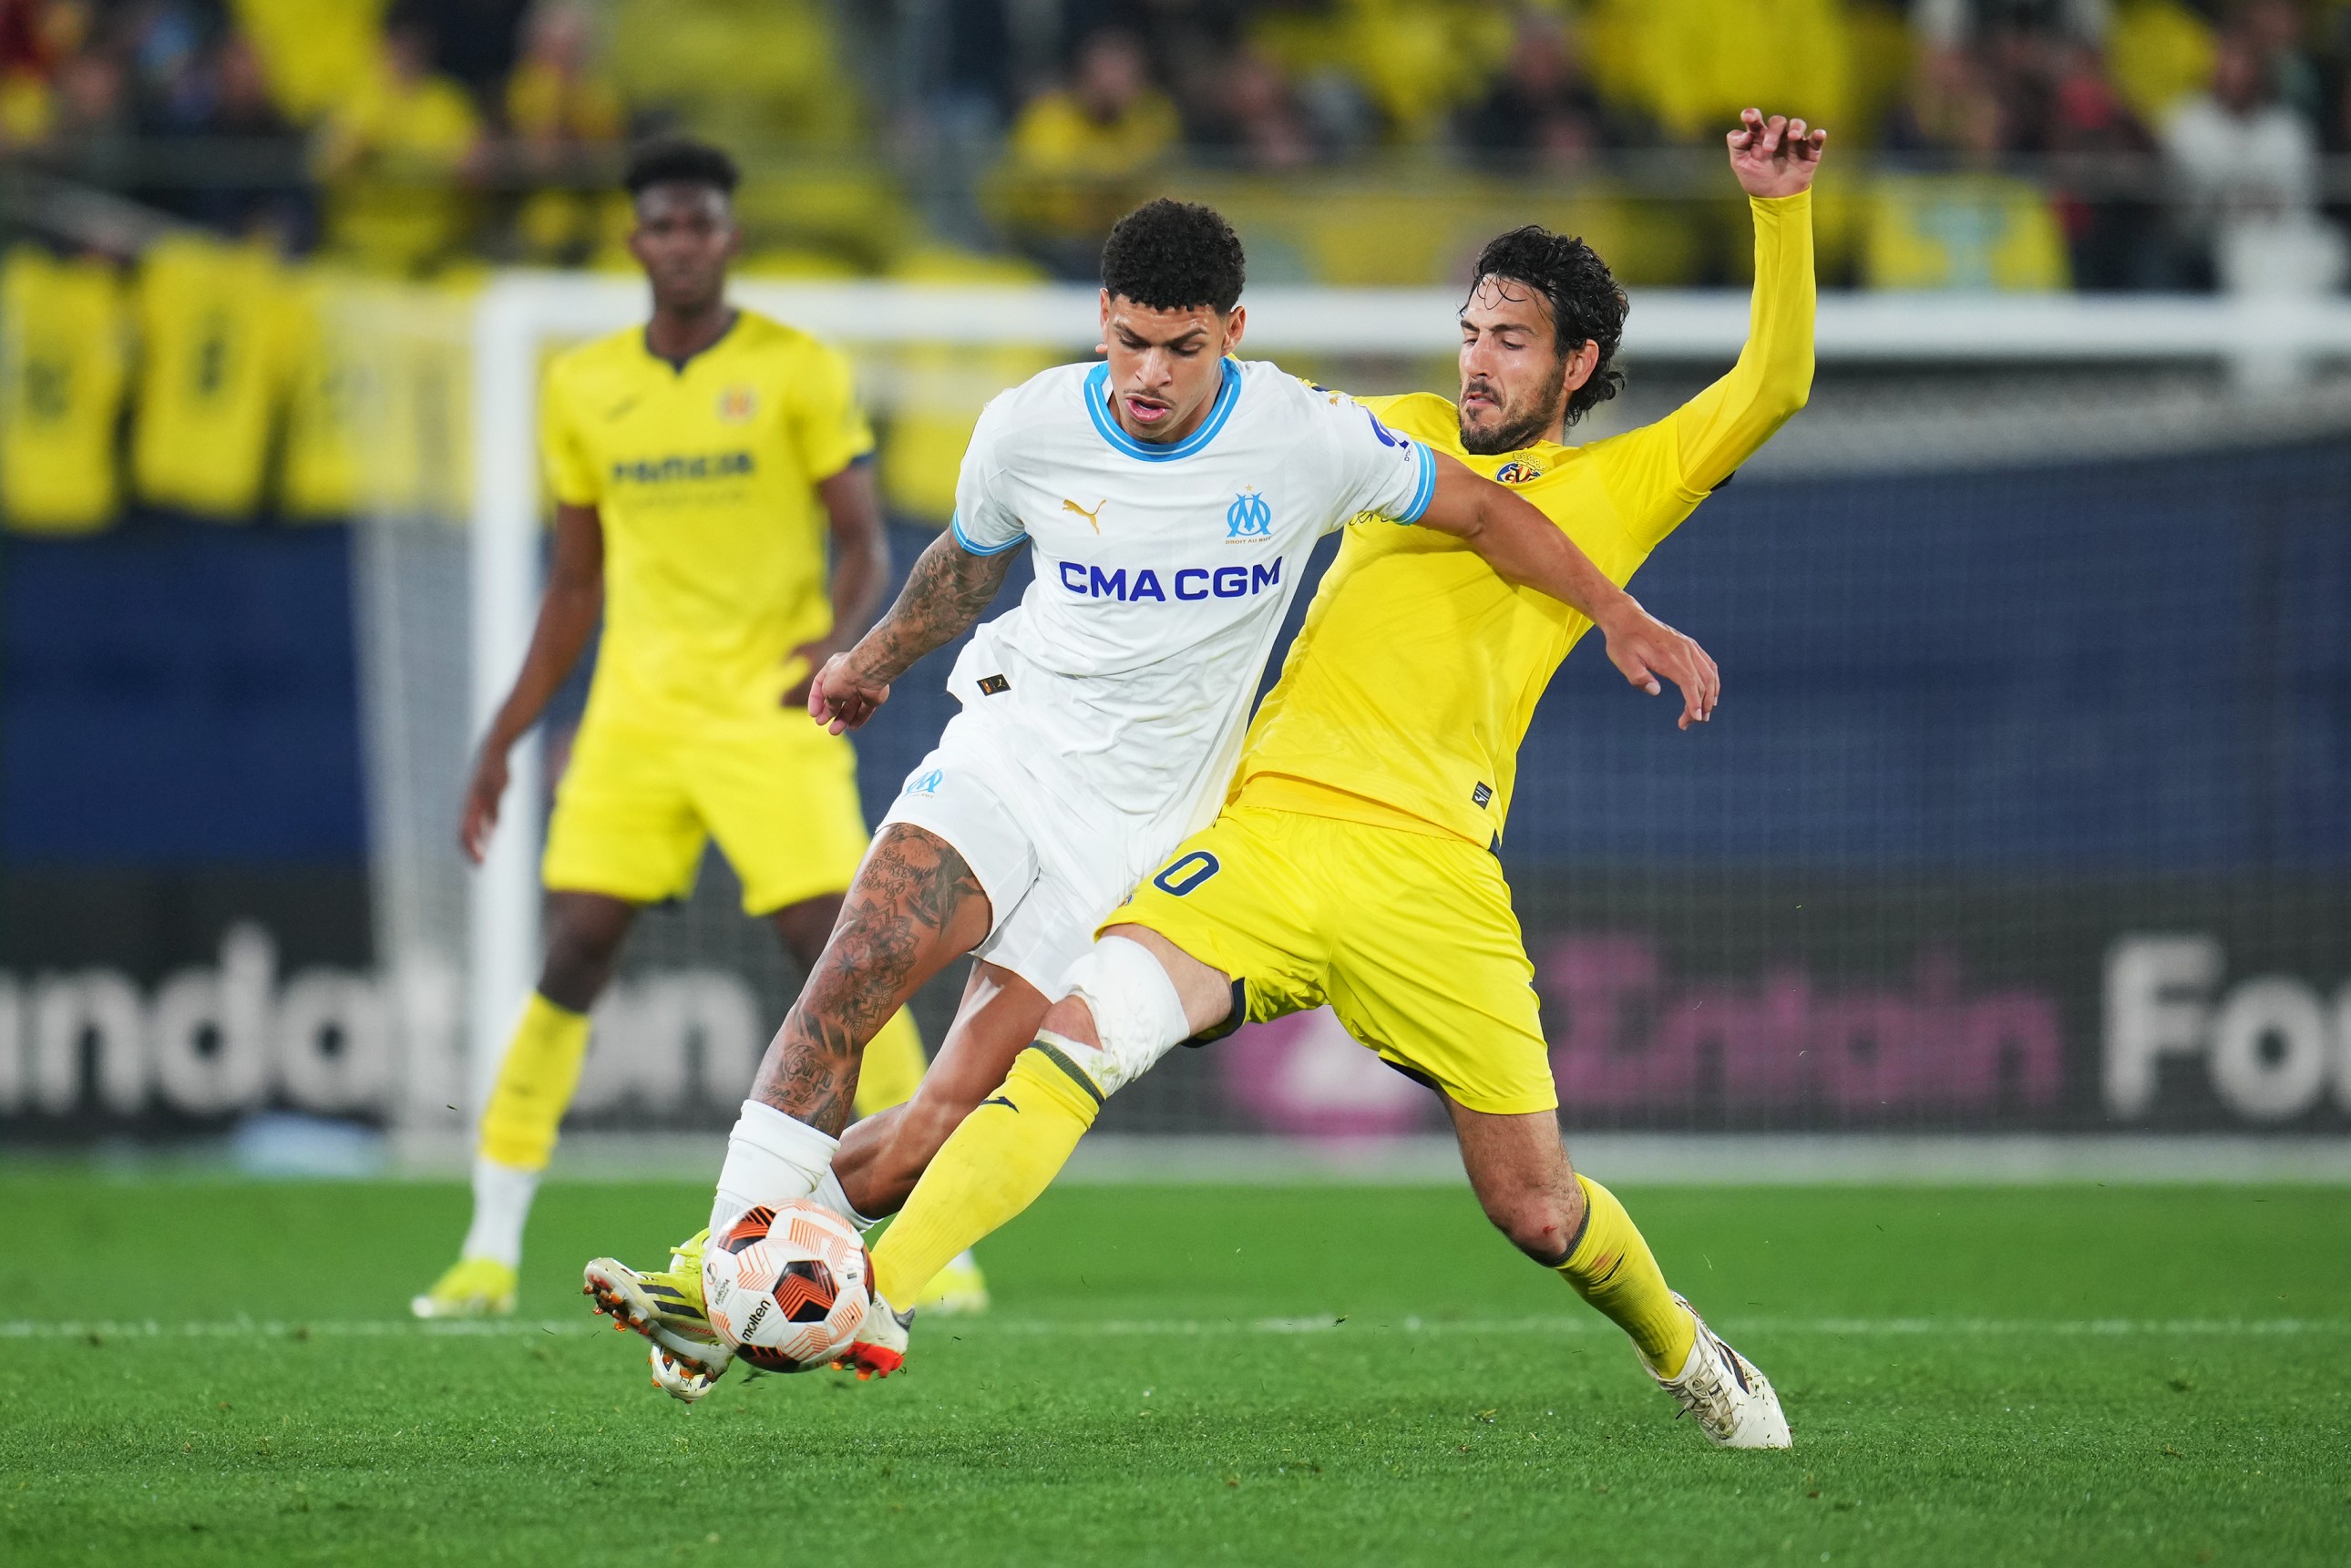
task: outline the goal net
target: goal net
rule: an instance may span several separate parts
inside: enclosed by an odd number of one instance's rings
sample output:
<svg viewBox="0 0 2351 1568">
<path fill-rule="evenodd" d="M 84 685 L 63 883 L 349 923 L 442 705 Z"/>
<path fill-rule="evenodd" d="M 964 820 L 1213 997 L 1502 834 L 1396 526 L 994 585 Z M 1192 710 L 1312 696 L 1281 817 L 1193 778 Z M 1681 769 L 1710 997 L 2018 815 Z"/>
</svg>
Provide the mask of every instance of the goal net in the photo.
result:
<svg viewBox="0 0 2351 1568">
<path fill-rule="evenodd" d="M 2351 1121 L 2351 313 L 2339 306 L 2064 298 L 1876 297 L 1824 299 L 1812 406 L 1659 549 L 1635 586 L 1646 603 L 1708 644 L 1726 673 L 1721 715 L 1696 736 L 1624 691 L 1593 645 L 1573 655 L 1537 714 L 1504 846 L 1570 1126 L 1677 1130 L 2342 1129 Z M 534 441 L 537 377 L 550 352 L 642 316 L 633 281 L 516 274 L 469 295 L 382 289 L 351 297 L 342 316 L 371 437 L 357 562 L 378 948 L 402 1012 L 406 1124 L 454 1124 L 478 1097 L 537 965 L 542 822 L 585 689 L 584 672 L 517 762 L 489 864 L 473 871 L 455 851 L 456 807 L 473 740 L 517 667 L 535 612 L 545 533 Z M 846 347 L 878 425 L 900 570 L 946 517 L 962 436 L 987 396 L 1050 363 L 1089 356 L 1096 335 L 1088 289 L 749 284 L 739 298 Z M 643 917 L 597 1026 L 575 1124 L 643 1130 L 723 1128 L 799 980 L 715 853 L 689 901 Z M 1182 1053 L 1110 1107 L 1103 1125 L 1132 1132 L 1386 1136 L 1443 1126 L 1427 1092 L 1379 1065 L 1323 1012 L 1251 1030 L 1212 1050 Z M 1452 391 L 1453 296 L 1440 290 L 1253 293 L 1249 351 L 1351 392 Z M 1746 329 L 1743 298 L 1643 291 L 1625 339 L 1628 394 L 1597 411 L 1583 440 L 1658 418 L 1731 361 Z M 872 819 L 949 715 L 942 654 L 910 676 L 859 744 Z M 960 982 L 946 976 L 917 1003 L 927 1040 L 938 1040 Z"/>
</svg>

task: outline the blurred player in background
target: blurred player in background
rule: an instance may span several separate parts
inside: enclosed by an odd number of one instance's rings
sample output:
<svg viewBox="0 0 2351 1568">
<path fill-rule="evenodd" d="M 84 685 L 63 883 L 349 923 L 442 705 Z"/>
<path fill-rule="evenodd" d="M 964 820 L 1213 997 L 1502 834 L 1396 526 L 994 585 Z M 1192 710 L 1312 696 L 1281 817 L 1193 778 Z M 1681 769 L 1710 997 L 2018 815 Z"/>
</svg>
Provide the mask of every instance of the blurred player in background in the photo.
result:
<svg viewBox="0 0 2351 1568">
<path fill-rule="evenodd" d="M 1520 745 L 1544 685 L 1590 622 L 1569 607 L 1505 581 L 1457 540 L 1370 517 L 1353 526 L 1249 735 L 1226 809 L 1115 912 L 1005 1084 L 946 1142 L 873 1255 L 877 1298 L 912 1301 L 937 1267 L 1034 1201 L 1071 1153 L 1105 1100 L 1181 1041 L 1329 1003 L 1354 1038 L 1443 1097 L 1484 1211 L 1514 1243 L 1626 1331 L 1647 1369 L 1719 1445 L 1786 1448 L 1789 1429 L 1771 1385 L 1669 1290 L 1650 1249 L 1615 1197 L 1569 1166 L 1530 965 L 1497 856 Z M 1563 444 L 1568 426 L 1622 384 L 1613 365 L 1627 303 L 1604 262 L 1581 242 L 1529 227 L 1489 245 L 1462 312 L 1459 406 L 1426 393 L 1367 401 L 1384 422 L 1526 495 L 1618 583 L 1807 401 L 1813 362 L 1814 285 L 1809 193 L 1826 133 L 1750 110 L 1729 139 L 1731 169 L 1750 197 L 1757 244 L 1750 337 L 1734 370 L 1663 421 L 1580 448 Z M 876 1312 L 851 1359 L 875 1374 L 901 1364 L 905 1324 Z"/>
<path fill-rule="evenodd" d="M 961 708 L 893 806 L 817 969 L 771 1045 L 720 1171 L 708 1235 L 723 1240 L 739 1217 L 810 1197 L 861 1225 L 896 1207 L 941 1143 L 1024 1050 L 1098 924 L 1182 837 L 1212 819 L 1238 758 L 1249 706 L 1302 566 L 1318 538 L 1366 510 L 1454 540 L 1495 586 L 1519 581 L 1596 620 L 1620 670 L 1654 693 L 1673 679 L 1694 718 L 1711 705 L 1714 668 L 1693 642 L 1646 614 L 1531 504 L 1414 439 L 1396 435 L 1360 405 L 1261 362 L 1232 359 L 1245 329 L 1243 248 L 1225 219 L 1207 207 L 1160 200 L 1123 218 L 1104 245 L 1100 307 L 1105 361 L 1046 371 L 989 403 L 964 456 L 954 526 L 917 561 L 897 602 L 870 633 L 818 674 L 810 702 L 841 729 L 862 723 L 915 660 L 971 627 L 994 597 L 1019 547 L 1032 546 L 1036 574 L 1019 606 L 977 628 L 948 678 Z M 968 952 L 977 954 L 965 1010 L 913 1103 L 840 1138 L 864 1040 L 929 975 Z M 679 1266 L 656 1278 L 600 1258 L 586 1271 L 597 1305 L 653 1337 L 655 1380 L 680 1398 L 697 1398 L 734 1355 L 704 1318 L 699 1270 Z"/>
<path fill-rule="evenodd" d="M 539 718 L 604 616 L 593 684 L 549 828 L 543 869 L 551 927 L 541 978 L 524 1006 L 481 1123 L 471 1222 L 455 1265 L 412 1306 L 423 1318 L 511 1312 L 524 1224 L 589 1045 L 590 1013 L 641 907 L 689 895 L 708 839 L 715 837 L 742 883 L 746 914 L 767 919 L 803 974 L 813 968 L 867 843 L 850 743 L 808 722 L 809 677 L 868 624 L 890 580 L 887 540 L 869 464 L 874 444 L 842 356 L 798 330 L 726 303 L 726 269 L 739 245 L 731 203 L 738 173 L 724 152 L 684 141 L 643 148 L 626 172 L 637 222 L 629 245 L 653 287 L 649 323 L 587 344 L 554 361 L 546 378 L 541 443 L 557 510 L 553 568 L 524 666 L 483 742 L 464 804 L 461 844 L 479 862 L 508 779 L 508 750 Z M 855 1103 L 861 1114 L 904 1102 L 920 1081 L 925 1058 L 911 1019 L 900 1009 L 881 1025 Z M 967 1270 L 942 1292 L 954 1304 L 977 1304 L 979 1281 Z M 826 533 L 834 557 L 827 592 Z"/>
</svg>

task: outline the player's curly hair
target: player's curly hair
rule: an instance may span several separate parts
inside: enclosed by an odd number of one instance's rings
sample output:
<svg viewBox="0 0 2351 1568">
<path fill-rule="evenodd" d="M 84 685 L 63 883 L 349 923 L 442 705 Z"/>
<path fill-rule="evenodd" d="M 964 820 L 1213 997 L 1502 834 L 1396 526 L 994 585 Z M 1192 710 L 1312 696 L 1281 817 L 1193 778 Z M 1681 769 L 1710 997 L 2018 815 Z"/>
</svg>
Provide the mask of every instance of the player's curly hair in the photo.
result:
<svg viewBox="0 0 2351 1568">
<path fill-rule="evenodd" d="M 724 151 L 708 143 L 680 137 L 665 137 L 641 143 L 631 152 L 622 183 L 632 199 L 655 184 L 682 183 L 712 187 L 731 198 L 741 176 L 735 161 Z"/>
<path fill-rule="evenodd" d="M 1224 217 L 1208 206 L 1161 198 L 1148 203 L 1125 215 L 1113 227 L 1102 252 L 1102 286 L 1110 294 L 1154 309 L 1175 310 L 1207 305 L 1221 315 L 1232 311 L 1245 285 L 1245 257 L 1240 239 Z"/>
<path fill-rule="evenodd" d="M 1564 417 L 1571 425 L 1595 406 L 1616 396 L 1625 385 L 1624 373 L 1614 366 L 1628 309 L 1628 299 L 1605 263 L 1580 237 L 1565 236 L 1532 224 L 1495 237 L 1478 256 L 1470 293 L 1491 277 L 1531 288 L 1548 303 L 1553 325 L 1555 351 L 1561 361 L 1588 340 L 1598 345 L 1598 360 L 1592 376 L 1568 397 Z"/>
</svg>

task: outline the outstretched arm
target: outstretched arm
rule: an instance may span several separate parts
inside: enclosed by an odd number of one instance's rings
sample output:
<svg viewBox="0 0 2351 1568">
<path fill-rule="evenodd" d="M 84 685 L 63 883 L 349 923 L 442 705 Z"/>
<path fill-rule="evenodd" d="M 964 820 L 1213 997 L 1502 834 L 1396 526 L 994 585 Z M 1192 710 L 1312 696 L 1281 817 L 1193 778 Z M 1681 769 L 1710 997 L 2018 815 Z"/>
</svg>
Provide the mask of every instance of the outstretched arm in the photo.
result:
<svg viewBox="0 0 2351 1568">
<path fill-rule="evenodd" d="M 1740 128 L 1727 134 L 1731 169 L 1750 198 L 1755 234 L 1755 272 L 1749 338 L 1733 370 L 1672 414 L 1683 487 L 1701 495 L 1719 486 L 1807 402 L 1814 366 L 1815 285 L 1810 193 L 1828 132 L 1751 108 L 1742 112 Z"/>
<path fill-rule="evenodd" d="M 1583 613 L 1604 632 L 1609 658 L 1631 684 L 1655 695 L 1661 692 L 1660 676 L 1672 681 L 1685 695 L 1680 728 L 1708 718 L 1719 695 L 1719 674 L 1711 660 L 1694 641 L 1649 615 L 1625 590 L 1603 573 L 1561 528 L 1521 497 L 1475 474 L 1457 461 L 1439 456 L 1434 496 L 1418 524 L 1464 539 L 1507 581 L 1531 587 Z"/>
<path fill-rule="evenodd" d="M 850 650 L 829 660 L 811 683 L 809 695 L 810 715 L 836 734 L 858 727 L 888 698 L 890 685 L 925 654 L 948 643 L 976 622 L 1000 588 L 1016 552 L 1007 550 L 983 555 L 965 549 L 951 530 L 944 532 L 919 556 L 901 593 L 885 616 Z"/>
</svg>

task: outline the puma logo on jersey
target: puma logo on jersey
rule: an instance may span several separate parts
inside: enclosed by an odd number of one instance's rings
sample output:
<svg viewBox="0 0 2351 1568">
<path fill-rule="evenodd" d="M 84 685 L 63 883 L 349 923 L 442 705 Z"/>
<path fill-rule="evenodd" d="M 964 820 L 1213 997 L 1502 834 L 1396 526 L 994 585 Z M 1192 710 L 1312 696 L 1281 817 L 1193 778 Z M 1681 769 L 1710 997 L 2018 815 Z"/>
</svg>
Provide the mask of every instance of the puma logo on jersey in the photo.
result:
<svg viewBox="0 0 2351 1568">
<path fill-rule="evenodd" d="M 1065 498 L 1062 505 L 1064 510 L 1083 517 L 1096 533 L 1100 533 L 1098 515 L 1107 504 L 1107 498 L 1100 502 L 1091 510 L 1081 507 L 1072 500 Z"/>
</svg>

